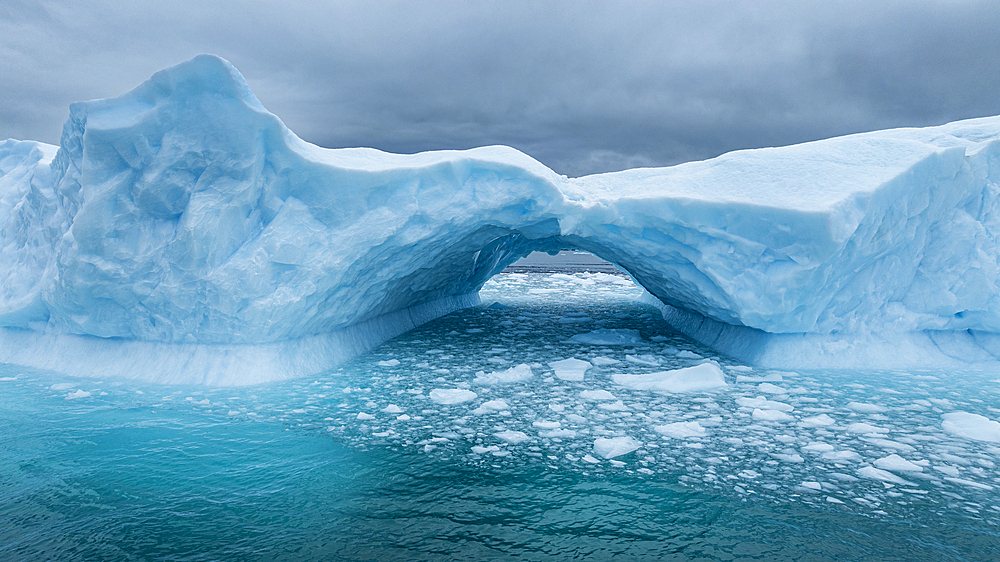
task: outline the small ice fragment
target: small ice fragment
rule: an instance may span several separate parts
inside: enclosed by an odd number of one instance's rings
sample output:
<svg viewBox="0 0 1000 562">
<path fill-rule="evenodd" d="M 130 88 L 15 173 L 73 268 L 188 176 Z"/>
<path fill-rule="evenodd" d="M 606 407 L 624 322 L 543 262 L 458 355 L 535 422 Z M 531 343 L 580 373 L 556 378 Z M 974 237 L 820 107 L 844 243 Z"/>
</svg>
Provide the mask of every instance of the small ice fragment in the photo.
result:
<svg viewBox="0 0 1000 562">
<path fill-rule="evenodd" d="M 695 366 L 674 370 L 639 375 L 617 374 L 612 376 L 612 380 L 623 387 L 635 390 L 647 390 L 676 393 L 716 390 L 727 386 L 722 370 L 714 362 L 707 362 Z"/>
<path fill-rule="evenodd" d="M 486 453 L 500 451 L 499 447 L 495 445 L 491 446 L 486 446 L 488 447 L 480 446 L 473 446 L 471 449 L 473 453 L 478 454 L 484 454 Z"/>
<path fill-rule="evenodd" d="M 822 486 L 819 482 L 813 481 L 806 481 L 801 483 L 801 487 L 808 489 L 819 491 L 822 490 Z"/>
<path fill-rule="evenodd" d="M 686 422 L 677 422 L 663 425 L 653 426 L 655 431 L 665 436 L 673 438 L 684 439 L 694 437 L 703 437 L 707 434 L 707 430 L 697 421 L 688 421 Z"/>
<path fill-rule="evenodd" d="M 641 365 L 650 366 L 658 366 L 660 363 L 658 359 L 655 356 L 646 354 L 637 356 L 627 354 L 625 357 L 627 361 L 633 363 Z"/>
<path fill-rule="evenodd" d="M 793 406 L 789 404 L 781 402 L 768 400 L 764 397 L 752 398 L 742 397 L 736 399 L 736 402 L 739 406 L 753 409 L 774 410 L 789 412 L 794 410 Z"/>
<path fill-rule="evenodd" d="M 758 408 L 753 410 L 752 416 L 754 420 L 762 421 L 781 422 L 785 422 L 792 421 L 794 418 L 788 414 L 779 410 L 763 410 Z"/>
<path fill-rule="evenodd" d="M 613 400 L 617 400 L 617 398 L 611 393 L 606 390 L 585 390 L 580 393 L 581 398 L 588 400 L 598 401 Z"/>
<path fill-rule="evenodd" d="M 987 442 L 1000 442 L 1000 424 L 981 415 L 961 411 L 944 414 L 942 428 L 947 432 L 958 437 Z"/>
<path fill-rule="evenodd" d="M 381 411 L 391 414 L 399 414 L 403 412 L 401 408 L 393 404 L 390 404 Z"/>
<path fill-rule="evenodd" d="M 54 391 L 58 391 L 67 390 L 72 388 L 77 385 L 73 383 L 58 383 L 50 386 L 49 389 Z"/>
<path fill-rule="evenodd" d="M 858 462 L 862 460 L 862 457 L 857 452 L 849 450 L 842 450 L 840 451 L 830 451 L 822 454 L 822 458 L 836 463 L 853 462 Z"/>
<path fill-rule="evenodd" d="M 601 403 L 598 407 L 601 409 L 611 411 L 625 411 L 629 409 L 621 400 L 618 400 L 613 402 L 607 402 Z"/>
<path fill-rule="evenodd" d="M 74 392 L 69 394 L 64 398 L 67 400 L 71 400 L 85 398 L 91 396 L 91 393 L 83 390 L 79 389 Z"/>
<path fill-rule="evenodd" d="M 533 374 L 530 366 L 526 364 L 521 364 L 503 371 L 496 371 L 487 375 L 481 371 L 477 373 L 477 375 L 473 381 L 473 384 L 482 385 L 490 385 L 514 383 L 524 381 L 531 378 Z"/>
<path fill-rule="evenodd" d="M 834 450 L 833 446 L 829 444 L 820 442 L 811 442 L 802 448 L 802 450 L 807 452 L 820 453 L 826 452 Z"/>
<path fill-rule="evenodd" d="M 493 434 L 499 439 L 509 444 L 518 444 L 527 441 L 531 439 L 528 435 L 520 431 L 506 430 Z"/>
<path fill-rule="evenodd" d="M 542 429 L 554 429 L 560 427 L 561 423 L 558 421 L 541 420 L 537 420 L 532 423 L 533 426 Z"/>
<path fill-rule="evenodd" d="M 588 333 L 575 335 L 570 338 L 573 342 L 595 345 L 634 345 L 644 343 L 638 330 L 630 329 L 610 329 L 602 328 Z"/>
<path fill-rule="evenodd" d="M 398 416 L 395 418 L 399 421 L 408 421 L 412 418 L 408 415 L 406 414 L 402 414 Z"/>
<path fill-rule="evenodd" d="M 758 391 L 768 394 L 786 394 L 789 392 L 783 388 L 773 384 L 769 382 L 763 382 L 758 385 Z"/>
<path fill-rule="evenodd" d="M 400 361 L 396 359 L 392 359 L 388 360 L 379 361 L 377 366 L 388 367 L 392 367 L 396 366 L 400 364 Z"/>
<path fill-rule="evenodd" d="M 676 356 L 683 359 L 701 359 L 704 358 L 700 355 L 695 353 L 688 350 L 682 350 L 677 353 Z"/>
<path fill-rule="evenodd" d="M 581 460 L 588 463 L 595 464 L 600 462 L 600 461 L 589 454 L 583 456 Z"/>
<path fill-rule="evenodd" d="M 493 412 L 507 410 L 511 407 L 502 399 L 498 399 L 485 402 L 471 412 L 476 415 L 481 415 Z"/>
<path fill-rule="evenodd" d="M 847 433 L 864 434 L 884 434 L 890 431 L 887 429 L 875 426 L 865 423 L 854 423 L 849 425 L 846 429 Z"/>
<path fill-rule="evenodd" d="M 429 396 L 432 401 L 438 404 L 447 405 L 451 405 L 463 403 L 473 400 L 479 395 L 469 390 L 456 388 L 457 389 L 434 389 L 430 391 Z"/>
<path fill-rule="evenodd" d="M 576 424 L 581 424 L 586 423 L 587 419 L 577 414 L 567 414 L 566 419 L 570 422 Z"/>
<path fill-rule="evenodd" d="M 819 415 L 807 418 L 801 420 L 801 425 L 808 427 L 825 427 L 834 424 L 835 420 L 826 414 L 821 414 Z"/>
<path fill-rule="evenodd" d="M 597 438 L 594 443 L 593 448 L 595 454 L 605 459 L 610 459 L 621 456 L 639 449 L 643 444 L 628 435 L 623 437 L 605 438 Z"/>
<path fill-rule="evenodd" d="M 591 364 L 595 366 L 605 366 L 620 363 L 620 361 L 618 360 L 602 356 L 598 356 L 590 360 Z"/>
<path fill-rule="evenodd" d="M 934 465 L 932 468 L 945 474 L 952 477 L 959 477 L 960 471 L 958 467 L 947 465 Z"/>
<path fill-rule="evenodd" d="M 888 471 L 869 466 L 858 469 L 857 474 L 863 478 L 878 480 L 894 484 L 914 486 L 914 484 L 893 474 Z"/>
<path fill-rule="evenodd" d="M 553 430 L 541 431 L 539 432 L 539 436 L 543 438 L 572 438 L 576 437 L 576 431 L 568 429 L 562 428 L 551 429 Z"/>
<path fill-rule="evenodd" d="M 896 454 L 892 454 L 885 457 L 879 458 L 872 463 L 878 468 L 895 472 L 922 472 L 923 468 L 903 458 Z"/>
<path fill-rule="evenodd" d="M 375 419 L 373 415 L 363 412 L 361 412 L 357 414 L 356 419 L 359 420 L 370 420 Z"/>
<path fill-rule="evenodd" d="M 989 485 L 983 484 L 965 479 L 951 477 L 947 477 L 944 479 L 950 482 L 983 490 L 991 490 L 994 488 Z"/>
<path fill-rule="evenodd" d="M 881 406 L 871 404 L 855 402 L 850 402 L 846 407 L 854 411 L 861 413 L 865 413 L 872 414 L 881 412 L 885 411 L 885 408 Z"/>
<path fill-rule="evenodd" d="M 570 358 L 558 361 L 550 362 L 549 365 L 554 371 L 556 377 L 562 380 L 571 381 L 583 381 L 585 372 L 593 366 L 590 362 L 581 360 L 574 358 Z"/>
</svg>

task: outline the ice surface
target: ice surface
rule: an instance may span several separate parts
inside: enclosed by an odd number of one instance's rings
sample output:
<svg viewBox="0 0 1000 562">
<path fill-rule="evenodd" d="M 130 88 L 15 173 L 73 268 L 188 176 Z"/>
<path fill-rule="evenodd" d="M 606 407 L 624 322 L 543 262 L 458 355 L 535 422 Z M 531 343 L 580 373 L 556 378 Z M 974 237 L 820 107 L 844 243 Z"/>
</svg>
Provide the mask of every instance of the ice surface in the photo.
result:
<svg viewBox="0 0 1000 562">
<path fill-rule="evenodd" d="M 671 325 L 710 347 L 761 367 L 997 367 L 1000 352 L 1000 203 L 996 174 L 1000 143 L 1000 117 L 976 119 L 927 128 L 878 131 L 786 147 L 733 152 L 707 161 L 569 179 L 507 146 L 397 156 L 370 149 L 323 149 L 300 140 L 260 104 L 236 69 L 218 57 L 201 56 L 161 72 L 121 97 L 72 104 L 59 147 L 13 139 L 0 143 L 0 360 L 79 374 L 114 374 L 175 383 L 246 384 L 318 373 L 435 317 L 478 302 L 477 292 L 489 278 L 525 254 L 569 247 L 589 251 L 616 264 L 656 298 Z M 592 345 L 648 346 L 638 333 L 598 326 L 571 338 Z M 578 326 L 593 322 L 586 315 L 563 314 L 552 320 Z M 599 281 L 560 274 L 551 281 L 571 285 Z M 691 360 L 703 354 L 680 349 Z"/>
<path fill-rule="evenodd" d="M 429 396 L 433 402 L 444 405 L 452 405 L 459 404 L 471 401 L 477 398 L 477 393 L 464 389 L 434 389 L 430 391 Z"/>
</svg>

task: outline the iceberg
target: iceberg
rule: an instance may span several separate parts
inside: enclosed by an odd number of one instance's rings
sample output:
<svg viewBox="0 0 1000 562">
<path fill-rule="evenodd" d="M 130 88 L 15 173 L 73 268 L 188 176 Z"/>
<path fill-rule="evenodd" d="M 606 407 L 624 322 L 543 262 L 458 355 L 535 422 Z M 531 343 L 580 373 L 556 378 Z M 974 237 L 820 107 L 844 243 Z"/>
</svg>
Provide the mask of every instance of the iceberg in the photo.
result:
<svg viewBox="0 0 1000 562">
<path fill-rule="evenodd" d="M 121 97 L 72 104 L 59 146 L 11 139 L 0 143 L 0 361 L 83 375 L 120 375 L 170 383 L 249 384 L 316 373 L 442 314 L 478 303 L 478 289 L 493 275 L 529 252 L 573 248 L 596 254 L 628 272 L 678 330 L 745 363 L 784 368 L 836 367 L 899 368 L 938 366 L 994 369 L 1000 366 L 1000 177 L 1000 117 L 967 120 L 935 127 L 876 131 L 786 147 L 739 151 L 701 162 L 567 179 L 515 149 L 500 146 L 400 155 L 362 148 L 324 149 L 300 140 L 258 101 L 239 72 L 221 57 L 203 55 L 163 71 Z"/>
</svg>

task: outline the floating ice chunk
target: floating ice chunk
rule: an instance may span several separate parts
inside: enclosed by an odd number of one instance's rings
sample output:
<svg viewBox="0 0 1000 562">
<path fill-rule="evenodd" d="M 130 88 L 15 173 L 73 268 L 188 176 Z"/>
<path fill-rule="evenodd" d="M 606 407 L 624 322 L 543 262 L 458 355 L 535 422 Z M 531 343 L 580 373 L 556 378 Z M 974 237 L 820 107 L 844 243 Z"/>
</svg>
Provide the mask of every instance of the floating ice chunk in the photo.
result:
<svg viewBox="0 0 1000 562">
<path fill-rule="evenodd" d="M 702 359 L 703 357 L 696 353 L 692 352 L 688 350 L 680 350 L 676 355 L 676 357 L 684 359 Z"/>
<path fill-rule="evenodd" d="M 357 414 L 356 419 L 358 420 L 362 420 L 362 421 L 375 419 L 376 418 L 372 415 L 364 412 L 361 412 Z"/>
<path fill-rule="evenodd" d="M 598 407 L 601 409 L 611 411 L 625 411 L 629 409 L 621 400 L 616 400 L 618 401 L 601 403 Z"/>
<path fill-rule="evenodd" d="M 600 462 L 600 461 L 589 454 L 583 456 L 581 460 L 588 463 L 595 464 Z"/>
<path fill-rule="evenodd" d="M 775 373 L 759 376 L 738 375 L 736 382 L 739 383 L 760 383 L 767 382 L 771 383 L 783 381 L 782 375 Z M 727 369 L 733 370 L 733 367 L 727 367 Z"/>
<path fill-rule="evenodd" d="M 593 448 L 595 454 L 605 459 L 610 459 L 630 453 L 640 448 L 643 444 L 630 436 L 621 436 L 623 437 L 605 438 L 597 438 L 594 443 Z"/>
<path fill-rule="evenodd" d="M 716 363 L 709 362 L 694 366 L 675 370 L 638 375 L 618 374 L 612 376 L 613 381 L 623 387 L 635 390 L 646 390 L 676 393 L 718 390 L 727 386 L 722 371 Z"/>
<path fill-rule="evenodd" d="M 429 394 L 430 399 L 437 404 L 448 405 L 460 404 L 474 400 L 478 396 L 475 392 L 464 389 L 456 388 L 454 389 L 432 389 Z"/>
<path fill-rule="evenodd" d="M 850 450 L 843 450 L 839 451 L 830 451 L 826 452 L 821 455 L 823 459 L 838 463 L 849 462 L 860 462 L 862 459 L 861 455 L 854 451 Z"/>
<path fill-rule="evenodd" d="M 857 469 L 857 474 L 863 478 L 878 480 L 894 484 L 902 485 L 915 486 L 915 484 L 899 477 L 885 470 L 869 466 Z"/>
<path fill-rule="evenodd" d="M 993 490 L 993 486 L 988 485 L 980 483 L 965 479 L 952 477 L 946 477 L 945 480 L 954 483 L 975 488 L 983 490 Z"/>
<path fill-rule="evenodd" d="M 922 467 L 903 458 L 896 454 L 892 454 L 878 459 L 873 462 L 876 468 L 896 472 L 923 472 Z"/>
<path fill-rule="evenodd" d="M 549 365 L 554 371 L 556 377 L 562 380 L 571 381 L 582 381 L 587 370 L 593 366 L 590 362 L 574 358 L 571 358 L 558 361 L 550 362 Z"/>
<path fill-rule="evenodd" d="M 580 395 L 582 399 L 597 401 L 617 400 L 617 397 L 608 391 L 606 390 L 601 389 L 597 390 L 589 390 L 581 391 Z"/>
<path fill-rule="evenodd" d="M 506 430 L 494 434 L 495 437 L 509 444 L 518 444 L 527 441 L 531 439 L 528 435 L 520 431 Z"/>
<path fill-rule="evenodd" d="M 890 431 L 887 429 L 865 423 L 851 423 L 846 429 L 846 433 L 863 434 L 885 434 Z"/>
<path fill-rule="evenodd" d="M 539 436 L 543 438 L 576 438 L 576 431 L 568 429 L 562 428 L 553 429 L 539 432 Z"/>
<path fill-rule="evenodd" d="M 399 407 L 393 404 L 390 404 L 381 411 L 391 414 L 398 414 L 403 413 L 403 410 Z"/>
<path fill-rule="evenodd" d="M 958 477 L 960 474 L 960 469 L 957 467 L 949 465 L 934 465 L 932 468 L 949 476 L 954 477 Z"/>
<path fill-rule="evenodd" d="M 771 456 L 776 459 L 782 462 L 791 463 L 800 463 L 804 462 L 804 458 L 800 455 L 796 453 L 792 452 L 783 452 L 779 453 L 772 453 Z"/>
<path fill-rule="evenodd" d="M 958 437 L 979 441 L 992 442 L 1000 442 L 1000 424 L 981 415 L 961 411 L 943 414 L 942 428 L 947 432 Z"/>
<path fill-rule="evenodd" d="M 70 400 L 79 399 L 88 397 L 92 396 L 90 392 L 82 390 L 83 389 L 79 389 L 74 392 L 66 395 L 65 399 Z"/>
<path fill-rule="evenodd" d="M 509 405 L 502 399 L 496 399 L 485 402 L 471 412 L 476 415 L 481 415 L 493 412 L 507 410 L 509 409 Z"/>
<path fill-rule="evenodd" d="M 605 366 L 620 363 L 620 361 L 618 360 L 602 356 L 598 356 L 590 360 L 591 364 L 595 366 Z"/>
<path fill-rule="evenodd" d="M 682 439 L 694 437 L 703 437 L 707 435 L 707 430 L 697 421 L 688 421 L 684 422 L 678 422 L 662 425 L 654 426 L 655 431 L 667 437 Z"/>
<path fill-rule="evenodd" d="M 402 414 L 398 416 L 395 418 L 399 421 L 408 421 L 412 418 L 408 415 L 406 414 Z"/>
<path fill-rule="evenodd" d="M 802 419 L 800 423 L 806 427 L 826 427 L 834 424 L 835 420 L 826 414 L 822 414 Z"/>
<path fill-rule="evenodd" d="M 803 481 L 800 486 L 807 489 L 818 491 L 822 490 L 822 486 L 821 483 L 814 481 Z"/>
<path fill-rule="evenodd" d="M 847 408 L 860 413 L 867 413 L 871 414 L 883 412 L 885 411 L 885 408 L 881 406 L 871 404 L 855 402 L 850 402 L 847 406 Z"/>
<path fill-rule="evenodd" d="M 638 330 L 630 329 L 610 329 L 602 328 L 583 334 L 579 334 L 575 335 L 570 338 L 573 342 L 595 345 L 635 345 L 644 343 Z"/>
<path fill-rule="evenodd" d="M 520 382 L 530 379 L 533 375 L 530 365 L 525 364 L 521 364 L 503 371 L 496 371 L 487 375 L 483 371 L 478 372 L 472 384 L 483 385 L 487 385 L 506 384 Z"/>
<path fill-rule="evenodd" d="M 499 452 L 500 448 L 495 445 L 491 446 L 473 446 L 471 449 L 473 453 L 478 454 L 484 454 L 494 452 Z"/>
<path fill-rule="evenodd" d="M 753 409 L 774 410 L 789 412 L 795 410 L 792 405 L 782 402 L 769 400 L 764 397 L 752 398 L 742 397 L 735 400 L 739 406 Z"/>
<path fill-rule="evenodd" d="M 789 392 L 783 388 L 768 382 L 765 382 L 758 385 L 758 391 L 768 394 L 786 394 Z"/>
<path fill-rule="evenodd" d="M 69 390 L 69 389 L 73 388 L 77 385 L 73 383 L 58 383 L 50 386 L 49 389 L 55 391 Z"/>
<path fill-rule="evenodd" d="M 911 452 L 915 450 L 914 446 L 897 441 L 876 437 L 866 437 L 868 436 L 862 438 L 862 440 L 869 443 L 877 446 L 883 449 L 904 452 Z"/>
<path fill-rule="evenodd" d="M 386 367 L 392 367 L 400 365 L 400 361 L 396 359 L 391 359 L 389 360 L 385 360 L 377 362 L 379 366 Z"/>
<path fill-rule="evenodd" d="M 559 421 L 543 420 L 537 420 L 532 423 L 533 427 L 536 427 L 542 429 L 553 429 L 558 428 L 562 425 Z"/>
<path fill-rule="evenodd" d="M 8 382 L 17 380 L 17 377 L 0 377 L 0 382 Z"/>
<path fill-rule="evenodd" d="M 648 354 L 636 356 L 627 354 L 625 359 L 629 362 L 642 365 L 651 366 L 658 366 L 660 363 L 658 359 L 654 356 Z"/>
<path fill-rule="evenodd" d="M 826 452 L 835 450 L 833 446 L 829 444 L 821 442 L 811 442 L 802 448 L 802 450 L 809 452 L 820 453 Z"/>
<path fill-rule="evenodd" d="M 586 423 L 587 419 L 584 417 L 577 414 L 570 414 L 566 415 L 567 422 L 568 421 L 575 424 L 581 424 Z"/>
<path fill-rule="evenodd" d="M 757 408 L 753 410 L 752 416 L 754 420 L 776 422 L 786 422 L 791 421 L 795 418 L 784 412 L 779 410 L 765 410 Z"/>
</svg>

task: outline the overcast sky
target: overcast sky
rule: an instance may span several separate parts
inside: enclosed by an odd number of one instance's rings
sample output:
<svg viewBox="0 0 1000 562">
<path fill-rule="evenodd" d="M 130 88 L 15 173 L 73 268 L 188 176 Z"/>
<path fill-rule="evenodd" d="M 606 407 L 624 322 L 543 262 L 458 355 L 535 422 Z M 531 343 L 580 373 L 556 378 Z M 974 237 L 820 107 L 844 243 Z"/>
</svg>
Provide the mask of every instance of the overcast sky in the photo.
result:
<svg viewBox="0 0 1000 562">
<path fill-rule="evenodd" d="M 119 95 L 138 85 L 156 71 L 205 52 L 220 55 L 237 65 L 263 104 L 305 140 L 327 147 L 370 146 L 399 153 L 505 144 L 526 152 L 561 173 L 573 176 L 638 166 L 663 165 L 711 157 L 734 149 L 782 145 L 879 128 L 932 125 L 960 119 L 1000 114 L 1000 4 L 995 0 L 720 2 L 525 2 L 345 2 L 160 0 L 94 1 L 0 0 L 0 139 L 10 137 L 57 143 L 70 102 Z"/>
</svg>

